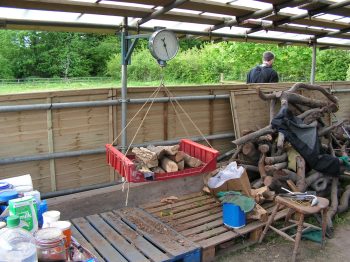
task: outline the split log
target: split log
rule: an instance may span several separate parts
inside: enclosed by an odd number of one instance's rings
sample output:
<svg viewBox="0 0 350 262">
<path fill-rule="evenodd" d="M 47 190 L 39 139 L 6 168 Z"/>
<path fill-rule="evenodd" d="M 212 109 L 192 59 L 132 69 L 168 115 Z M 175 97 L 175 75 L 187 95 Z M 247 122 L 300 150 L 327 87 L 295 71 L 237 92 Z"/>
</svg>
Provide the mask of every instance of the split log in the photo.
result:
<svg viewBox="0 0 350 262">
<path fill-rule="evenodd" d="M 324 127 L 324 128 L 318 131 L 318 135 L 321 137 L 326 135 L 330 133 L 330 132 L 344 123 L 344 121 L 338 121 L 338 122 L 328 127 Z"/>
<path fill-rule="evenodd" d="M 202 161 L 196 158 L 192 157 L 189 155 L 185 153 L 184 154 L 184 160 L 186 165 L 190 167 L 198 167 L 202 165 Z"/>
<path fill-rule="evenodd" d="M 293 181 L 288 179 L 287 181 L 286 181 L 288 185 L 292 192 L 299 192 L 299 191 L 297 187 Z"/>
<path fill-rule="evenodd" d="M 270 146 L 267 144 L 260 144 L 258 147 L 259 151 L 264 154 L 268 153 L 270 149 Z"/>
<path fill-rule="evenodd" d="M 309 172 L 310 175 L 306 177 L 305 181 L 306 185 L 306 187 L 308 187 L 317 180 L 322 177 L 323 177 L 323 174 L 318 172 L 313 172 L 311 175 Z"/>
<path fill-rule="evenodd" d="M 266 157 L 265 160 L 265 164 L 270 165 L 277 163 L 283 162 L 287 161 L 288 157 L 287 153 L 283 153 L 283 154 L 278 156 L 272 157 Z"/>
<path fill-rule="evenodd" d="M 156 153 L 151 151 L 146 148 L 140 147 L 141 148 L 134 147 L 132 150 L 132 151 L 135 155 L 136 159 L 140 160 L 141 161 L 149 168 L 155 167 L 158 166 L 158 160 L 157 155 Z"/>
<path fill-rule="evenodd" d="M 257 139 L 258 144 L 259 143 L 268 142 L 271 142 L 273 138 L 271 138 L 273 137 L 269 134 L 261 136 Z"/>
<path fill-rule="evenodd" d="M 178 167 L 177 163 L 173 161 L 166 157 L 164 157 L 161 161 L 161 167 L 167 172 L 176 172 L 178 171 Z"/>
<path fill-rule="evenodd" d="M 305 174 L 305 170 L 306 166 L 304 158 L 300 156 L 297 156 L 296 159 L 297 173 L 296 173 L 299 178 L 297 181 L 296 185 L 299 192 L 304 192 L 306 189 Z"/>
<path fill-rule="evenodd" d="M 283 150 L 284 143 L 285 137 L 283 133 L 279 132 L 278 131 L 277 145 L 278 153 L 276 154 L 281 154 Z"/>
<path fill-rule="evenodd" d="M 294 93 L 298 91 L 300 89 L 313 90 L 318 91 L 320 92 L 332 102 L 335 104 L 338 104 L 338 98 L 333 95 L 330 93 L 324 88 L 318 85 L 309 84 L 298 82 L 300 83 L 296 83 L 287 91 Z"/>
<path fill-rule="evenodd" d="M 256 189 L 251 189 L 251 194 L 253 198 L 254 198 L 257 203 L 261 203 L 265 200 L 273 200 L 274 193 L 270 191 L 268 187 L 267 186 L 263 186 Z"/>
<path fill-rule="evenodd" d="M 268 216 L 268 214 L 266 210 L 258 204 L 256 204 L 253 210 L 247 214 L 247 219 L 251 219 L 258 220 L 262 222 L 267 222 Z"/>
<path fill-rule="evenodd" d="M 140 169 L 137 170 L 142 173 L 143 173 L 144 177 L 144 178 L 149 179 L 153 179 L 154 177 L 154 172 L 148 168 L 149 167 L 143 165 Z"/>
<path fill-rule="evenodd" d="M 258 172 L 259 172 L 259 171 L 258 167 L 253 165 L 241 164 L 241 166 L 243 166 L 247 171 Z"/>
<path fill-rule="evenodd" d="M 273 133 L 275 132 L 271 125 L 269 125 L 265 127 L 252 133 L 250 133 L 237 139 L 231 142 L 238 146 L 247 142 L 250 141 L 254 140 L 261 136 Z"/>
<path fill-rule="evenodd" d="M 178 145 L 175 145 L 171 146 L 157 146 L 160 148 L 164 149 L 167 156 L 168 155 L 175 155 L 179 150 L 180 146 Z"/>
<path fill-rule="evenodd" d="M 287 167 L 288 166 L 288 162 L 280 162 L 282 163 L 277 163 L 273 165 L 267 165 L 265 166 L 265 170 L 266 172 L 270 172 L 283 169 Z"/>
<path fill-rule="evenodd" d="M 174 155 L 172 155 L 166 156 L 173 161 L 178 163 L 179 162 L 183 160 L 184 158 L 185 153 L 183 151 L 179 151 Z"/>
<path fill-rule="evenodd" d="M 337 210 L 337 213 L 342 213 L 348 210 L 349 205 L 350 191 L 350 187 L 349 184 L 346 188 L 345 192 L 342 195 L 340 199 L 340 203 Z"/>
<path fill-rule="evenodd" d="M 242 149 L 243 145 L 239 145 L 239 147 L 238 145 L 234 153 L 230 159 L 229 162 L 235 161 L 235 158 L 236 160 L 238 156 Z"/>
<path fill-rule="evenodd" d="M 328 228 L 330 231 L 331 237 L 333 237 L 334 229 L 332 219 L 333 217 L 336 213 L 338 209 L 338 177 L 334 177 L 332 178 L 331 195 L 331 204 L 327 214 L 327 224 Z"/>
<path fill-rule="evenodd" d="M 178 170 L 181 170 L 179 171 L 184 170 L 185 166 L 185 162 L 186 161 L 182 160 L 178 162 L 177 161 Z"/>
<path fill-rule="evenodd" d="M 259 154 L 254 144 L 255 143 L 249 142 L 248 142 L 244 144 L 242 148 L 242 154 L 250 158 L 257 158 L 255 157 Z"/>
<path fill-rule="evenodd" d="M 260 175 L 260 176 L 262 179 L 266 177 L 267 176 L 265 168 L 265 159 L 266 157 L 264 153 L 263 154 L 262 153 L 258 164 L 258 168 Z"/>
<path fill-rule="evenodd" d="M 317 116 L 317 118 L 323 115 L 324 111 L 325 111 L 326 107 L 322 107 L 324 108 L 313 108 L 306 111 L 298 115 L 297 117 L 303 120 L 311 115 L 313 116 Z M 311 121 L 312 122 L 315 120 Z"/>
<path fill-rule="evenodd" d="M 329 179 L 325 177 L 321 177 L 319 178 L 312 183 L 311 183 L 310 187 L 316 191 L 316 192 L 320 192 L 325 190 L 327 187 L 329 180 Z"/>
<path fill-rule="evenodd" d="M 280 98 L 281 102 L 281 106 L 282 105 L 282 101 L 284 102 L 283 106 L 287 106 L 289 102 L 290 103 L 296 104 L 303 105 L 313 108 L 321 108 L 327 106 L 331 106 L 329 105 L 333 103 L 335 105 L 331 108 L 332 112 L 336 112 L 338 110 L 337 103 L 320 100 L 315 99 L 311 98 L 305 97 L 301 95 L 287 91 L 274 91 L 273 93 L 269 94 L 264 94 L 262 90 L 258 87 L 256 90 L 260 98 L 265 101 L 273 99 Z"/>
<path fill-rule="evenodd" d="M 151 168 L 151 171 L 155 173 L 166 173 L 166 171 L 160 167 L 158 165 L 157 167 Z"/>
<path fill-rule="evenodd" d="M 264 184 L 263 185 L 263 180 L 260 178 L 256 180 L 251 183 L 251 187 L 255 189 L 261 188 Z"/>
<path fill-rule="evenodd" d="M 157 158 L 159 159 L 163 158 L 164 154 L 165 156 L 165 152 L 164 148 L 158 146 L 148 145 L 147 148 L 149 150 L 156 153 L 157 154 Z"/>
<path fill-rule="evenodd" d="M 275 115 L 276 99 L 272 99 L 270 102 L 270 119 L 269 123 L 271 123 Z"/>
</svg>

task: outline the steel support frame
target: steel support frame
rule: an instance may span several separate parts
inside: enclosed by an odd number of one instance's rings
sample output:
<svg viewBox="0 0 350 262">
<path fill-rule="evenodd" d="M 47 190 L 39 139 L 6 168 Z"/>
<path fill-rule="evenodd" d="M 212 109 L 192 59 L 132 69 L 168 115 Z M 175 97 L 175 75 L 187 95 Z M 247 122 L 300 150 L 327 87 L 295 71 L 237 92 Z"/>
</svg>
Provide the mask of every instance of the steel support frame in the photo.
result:
<svg viewBox="0 0 350 262">
<path fill-rule="evenodd" d="M 311 71 L 310 82 L 311 84 L 315 84 L 315 80 L 316 66 L 316 56 L 317 50 L 316 45 L 316 41 L 313 41 L 312 44 L 312 62 Z"/>
</svg>

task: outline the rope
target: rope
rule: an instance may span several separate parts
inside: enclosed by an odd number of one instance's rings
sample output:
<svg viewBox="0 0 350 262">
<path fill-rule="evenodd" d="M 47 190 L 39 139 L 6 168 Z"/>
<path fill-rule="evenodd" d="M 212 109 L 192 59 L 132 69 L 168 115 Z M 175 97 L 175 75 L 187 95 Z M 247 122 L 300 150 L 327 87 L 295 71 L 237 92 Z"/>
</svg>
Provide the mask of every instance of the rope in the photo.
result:
<svg viewBox="0 0 350 262">
<path fill-rule="evenodd" d="M 123 132 L 131 123 L 134 119 L 141 111 L 149 101 L 151 99 L 155 98 L 156 95 L 155 94 L 160 87 L 158 87 L 148 98 L 144 104 L 142 106 L 136 113 L 123 129 L 121 131 L 113 141 L 111 144 L 114 145 L 114 144 L 119 137 L 120 137 Z"/>
<path fill-rule="evenodd" d="M 174 99 L 177 104 L 182 111 L 188 119 L 198 132 L 201 136 L 211 148 L 213 148 L 211 144 L 209 142 L 205 137 L 203 133 L 200 130 L 197 125 L 196 125 L 188 114 L 181 105 L 175 98 L 168 88 L 167 89 L 164 85 L 164 87 L 166 91 L 171 96 L 169 97 L 174 97 Z"/>
<path fill-rule="evenodd" d="M 129 145 L 126 151 L 125 152 L 127 153 L 131 147 L 137 135 L 145 120 L 154 102 L 154 99 L 153 99 L 147 110 L 145 115 L 142 120 L 134 135 L 134 136 L 129 144 Z M 160 85 L 156 90 L 155 98 L 157 96 L 162 86 Z"/>
</svg>

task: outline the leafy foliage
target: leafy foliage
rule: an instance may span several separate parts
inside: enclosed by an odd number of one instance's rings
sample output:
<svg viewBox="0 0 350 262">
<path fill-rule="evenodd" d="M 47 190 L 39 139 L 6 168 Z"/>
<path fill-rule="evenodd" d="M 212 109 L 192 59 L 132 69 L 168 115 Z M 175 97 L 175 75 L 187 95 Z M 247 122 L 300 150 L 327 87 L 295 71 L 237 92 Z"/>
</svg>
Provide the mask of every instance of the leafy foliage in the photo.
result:
<svg viewBox="0 0 350 262">
<path fill-rule="evenodd" d="M 0 78 L 57 77 L 112 76 L 119 80 L 121 76 L 121 68 L 120 39 L 114 36 L 74 33 L 41 32 L 29 31 L 8 31 L 0 30 Z M 281 81 L 309 81 L 311 68 L 311 48 L 304 46 L 280 46 L 268 44 L 262 44 L 239 42 L 227 42 L 213 43 L 196 40 L 182 39 L 180 43 L 180 51 L 176 57 L 169 62 L 163 73 L 167 81 L 173 82 L 202 83 L 218 82 L 222 72 L 226 80 L 238 80 L 245 81 L 247 72 L 256 65 L 261 63 L 262 53 L 267 50 L 274 52 L 276 56 L 274 67 L 279 74 Z M 350 80 L 350 51 L 338 50 L 326 50 L 317 52 L 317 69 L 316 80 L 321 81 Z M 128 79 L 132 81 L 158 81 L 162 73 L 156 61 L 149 53 L 147 40 L 141 38 L 132 55 L 131 63 L 128 67 Z"/>
</svg>

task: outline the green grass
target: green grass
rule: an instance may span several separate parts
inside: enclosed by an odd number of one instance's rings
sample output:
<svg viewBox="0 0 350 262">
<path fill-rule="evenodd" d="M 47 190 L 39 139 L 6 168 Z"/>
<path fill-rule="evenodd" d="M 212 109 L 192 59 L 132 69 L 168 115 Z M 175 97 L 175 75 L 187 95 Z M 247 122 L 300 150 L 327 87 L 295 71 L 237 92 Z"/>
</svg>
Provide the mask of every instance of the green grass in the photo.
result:
<svg viewBox="0 0 350 262">
<path fill-rule="evenodd" d="M 120 88 L 122 83 L 118 80 L 110 81 L 74 82 L 50 83 L 35 83 L 7 84 L 0 84 L 0 95 L 11 94 L 23 93 L 40 92 L 52 91 L 71 90 L 90 89 L 101 88 Z M 147 82 L 135 81 L 128 81 L 128 87 L 136 87 L 143 86 L 156 87 L 160 85 L 160 81 L 151 81 Z M 169 86 L 194 85 L 209 84 L 209 83 L 185 83 L 178 81 L 165 81 L 164 85 Z M 212 84 L 217 84 L 219 83 L 210 83 Z"/>
</svg>

